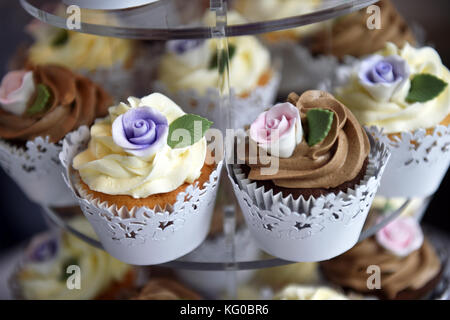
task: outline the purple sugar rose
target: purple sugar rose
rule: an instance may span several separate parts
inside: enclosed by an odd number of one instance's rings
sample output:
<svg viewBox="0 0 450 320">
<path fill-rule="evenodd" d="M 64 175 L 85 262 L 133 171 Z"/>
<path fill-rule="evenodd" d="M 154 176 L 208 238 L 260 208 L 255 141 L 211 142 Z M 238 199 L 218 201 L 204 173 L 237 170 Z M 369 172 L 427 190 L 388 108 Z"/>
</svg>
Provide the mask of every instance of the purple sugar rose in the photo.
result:
<svg viewBox="0 0 450 320">
<path fill-rule="evenodd" d="M 167 118 L 157 110 L 150 107 L 145 106 L 143 107 L 131 108 L 130 110 L 116 118 L 112 125 L 112 136 L 115 143 L 119 146 L 123 148 L 126 152 L 136 156 L 148 158 L 155 154 L 159 150 L 167 143 L 167 138 L 169 126 Z"/>
<path fill-rule="evenodd" d="M 402 88 L 405 82 L 409 79 L 410 71 L 407 62 L 399 56 L 393 55 L 386 57 L 379 55 L 372 55 L 361 62 L 359 66 L 358 77 L 360 83 L 370 94 L 375 100 L 385 102 L 390 100 L 396 91 Z"/>
<path fill-rule="evenodd" d="M 59 244 L 60 240 L 59 236 L 45 234 L 34 238 L 27 251 L 27 256 L 30 262 L 43 262 L 48 261 L 52 259 L 56 256 L 59 249 Z"/>
<path fill-rule="evenodd" d="M 192 40 L 174 40 L 168 41 L 167 46 L 168 51 L 169 51 L 178 55 L 180 55 L 199 47 L 204 43 L 204 40 L 196 39 Z"/>
</svg>

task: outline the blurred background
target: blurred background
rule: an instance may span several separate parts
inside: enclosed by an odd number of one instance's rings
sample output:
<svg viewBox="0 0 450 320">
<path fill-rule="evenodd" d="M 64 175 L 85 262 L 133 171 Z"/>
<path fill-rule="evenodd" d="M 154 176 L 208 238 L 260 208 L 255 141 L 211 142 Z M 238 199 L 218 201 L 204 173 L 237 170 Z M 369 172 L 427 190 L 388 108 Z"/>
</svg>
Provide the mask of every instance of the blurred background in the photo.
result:
<svg viewBox="0 0 450 320">
<path fill-rule="evenodd" d="M 0 169 L 0 219 L 2 226 L 0 233 L 0 253 L 13 246 L 22 242 L 38 232 L 46 229 L 46 224 L 40 213 L 39 207 L 30 202 L 10 178 Z M 427 44 L 435 47 L 440 54 L 445 65 L 450 66 L 450 43 L 447 38 L 450 30 L 450 20 L 448 14 L 450 7 L 450 1 L 444 0 L 425 1 L 421 0 L 392 0 L 399 10 L 410 23 L 415 23 L 423 28 L 426 34 Z M 8 69 L 8 61 L 20 46 L 29 40 L 23 30 L 24 25 L 28 23 L 31 19 L 21 7 L 18 0 L 0 2 L 0 41 L 1 45 L 0 56 L 0 75 L 4 75 Z M 450 175 L 449 172 L 432 200 L 424 217 L 424 222 L 435 226 L 444 231 L 450 232 L 450 211 L 446 201 L 450 193 Z"/>
</svg>

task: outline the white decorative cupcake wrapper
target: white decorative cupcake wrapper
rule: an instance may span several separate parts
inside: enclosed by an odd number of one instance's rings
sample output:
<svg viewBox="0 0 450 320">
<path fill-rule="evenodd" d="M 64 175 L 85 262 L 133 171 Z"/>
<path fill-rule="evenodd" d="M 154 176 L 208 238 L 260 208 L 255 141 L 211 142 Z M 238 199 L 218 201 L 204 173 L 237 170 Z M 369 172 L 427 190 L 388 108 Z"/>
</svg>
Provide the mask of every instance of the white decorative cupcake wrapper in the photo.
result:
<svg viewBox="0 0 450 320">
<path fill-rule="evenodd" d="M 231 88 L 231 109 L 230 116 L 231 122 L 234 128 L 241 128 L 252 123 L 261 112 L 272 106 L 275 101 L 281 77 L 276 67 L 269 82 L 265 85 L 253 89 L 249 96 L 244 98 L 236 95 Z M 154 83 L 154 91 L 163 93 L 179 104 L 186 113 L 193 113 L 205 117 L 214 122 L 215 127 L 221 129 L 229 129 L 224 116 L 221 111 L 220 104 L 221 99 L 220 94 L 217 88 L 209 88 L 205 94 L 201 95 L 196 90 L 184 90 L 173 93 L 172 94 L 162 82 L 158 81 Z"/>
<path fill-rule="evenodd" d="M 276 57 L 281 57 L 283 62 L 282 77 L 279 90 L 282 95 L 286 95 L 292 92 L 301 92 L 307 90 L 316 88 L 318 84 L 333 75 L 335 69 L 339 64 L 336 57 L 329 55 L 325 55 L 313 56 L 309 50 L 305 47 L 296 43 L 284 41 L 280 43 L 271 45 L 270 48 L 272 55 Z"/>
<path fill-rule="evenodd" d="M 403 132 L 392 140 L 384 133 L 382 128 L 372 126 L 366 129 L 375 139 L 382 142 L 388 146 L 392 154 L 382 179 L 378 194 L 387 197 L 426 197 L 431 195 L 436 192 L 450 164 L 450 126 L 436 125 L 431 134 L 427 134 L 425 129 L 418 129 L 411 132 Z M 333 88 L 344 86 L 350 79 L 354 65 L 358 61 L 353 58 L 348 58 L 345 64 L 337 68 L 333 77 L 323 82 L 319 85 L 318 89 L 333 92 Z"/>
<path fill-rule="evenodd" d="M 450 126 L 437 125 L 431 134 L 427 134 L 425 129 L 419 129 L 412 132 L 403 132 L 400 137 L 394 137 L 394 141 L 384 134 L 382 129 L 373 126 L 367 129 L 376 140 L 388 145 L 392 154 L 391 158 L 387 166 L 379 189 L 378 194 L 387 197 L 424 197 L 429 196 L 436 192 L 450 165 Z"/>
<path fill-rule="evenodd" d="M 203 293 L 210 297 L 216 297 L 225 290 L 228 279 L 226 271 L 208 271 L 186 270 L 180 269 L 175 271 L 182 281 L 194 289 Z M 195 261 L 202 262 L 206 261 L 213 262 L 226 262 L 226 256 L 223 255 L 226 250 L 226 238 L 222 235 L 206 240 L 198 248 L 182 258 L 188 261 Z M 252 237 L 248 228 L 244 226 L 237 231 L 234 238 L 236 253 L 236 261 L 251 261 L 259 257 L 260 251 Z M 241 284 L 249 280 L 256 270 L 242 270 L 237 272 L 237 283 Z"/>
<path fill-rule="evenodd" d="M 360 234 L 390 155 L 387 146 L 370 138 L 371 144 L 371 151 L 369 155 L 369 161 L 364 178 L 354 189 L 349 189 L 345 192 L 333 193 L 315 198 L 304 199 L 302 196 L 295 200 L 292 195 L 284 198 L 281 193 L 274 194 L 272 190 L 267 191 L 248 179 L 239 167 L 234 166 L 233 171 L 236 181 L 230 176 L 235 193 L 245 217 L 248 226 L 261 249 L 274 256 L 292 261 L 303 262 L 320 261 L 332 258 L 352 248 L 356 243 Z"/>
<path fill-rule="evenodd" d="M 52 143 L 46 138 L 39 137 L 27 142 L 25 147 L 18 147 L 4 140 L 0 139 L 0 165 L 3 169 L 19 186 L 29 199 L 41 205 L 59 207 L 73 206 L 78 204 L 73 196 L 71 191 L 67 188 L 63 178 L 62 179 L 63 168 L 59 161 L 58 156 L 62 148 L 60 143 Z"/>
<path fill-rule="evenodd" d="M 60 158 L 65 168 L 65 175 L 66 183 L 75 195 L 84 214 L 93 227 L 105 250 L 118 259 L 129 264 L 140 265 L 148 265 L 164 263 L 178 258 L 190 252 L 203 242 L 207 235 L 212 217 L 222 165 L 222 161 L 219 163 L 207 182 L 200 189 L 197 184 L 191 185 L 183 192 L 178 193 L 176 204 L 161 208 L 134 207 L 131 211 L 125 207 L 119 208 L 84 194 L 76 186 L 79 176 L 72 168 L 72 159 L 80 152 L 86 148 L 90 137 L 89 129 L 85 126 L 66 136 Z"/>
</svg>

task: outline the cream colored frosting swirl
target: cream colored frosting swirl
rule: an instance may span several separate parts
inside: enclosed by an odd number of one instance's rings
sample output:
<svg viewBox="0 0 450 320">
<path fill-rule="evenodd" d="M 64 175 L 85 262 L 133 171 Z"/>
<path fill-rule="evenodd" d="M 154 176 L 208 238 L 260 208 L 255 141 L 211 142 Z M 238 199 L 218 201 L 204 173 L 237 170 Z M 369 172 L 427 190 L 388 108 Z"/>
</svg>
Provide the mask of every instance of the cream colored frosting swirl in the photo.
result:
<svg viewBox="0 0 450 320">
<path fill-rule="evenodd" d="M 17 276 L 18 284 L 25 299 L 34 300 L 82 300 L 95 299 L 111 286 L 115 282 L 120 282 L 128 271 L 130 271 L 130 266 L 114 258 L 104 251 L 97 249 L 73 236 L 64 232 L 59 242 L 59 248 L 55 257 L 43 262 L 28 262 L 21 268 Z M 74 264 L 80 266 L 81 276 L 81 290 L 69 290 L 64 275 L 68 264 Z M 95 234 L 92 228 L 86 219 L 73 219 L 69 224 L 74 228 L 87 234 L 95 238 Z"/>
<path fill-rule="evenodd" d="M 450 90 L 449 86 L 435 98 L 423 103 L 418 102 L 414 103 L 408 103 L 405 99 L 408 94 L 411 84 L 410 80 L 414 75 L 422 73 L 430 74 L 450 84 L 450 72 L 442 63 L 441 59 L 438 53 L 432 47 L 415 48 L 407 44 L 400 50 L 394 43 L 388 43 L 385 48 L 377 53 L 383 56 L 398 56 L 406 61 L 409 67 L 411 73 L 410 78 L 392 97 L 389 101 L 383 102 L 375 100 L 361 85 L 358 80 L 357 72 L 359 64 L 355 65 L 354 70 L 347 84 L 335 89 L 335 94 L 337 98 L 349 108 L 362 124 L 370 126 L 373 125 L 384 128 L 384 133 L 393 133 L 411 131 L 421 128 L 431 128 L 435 126 L 445 119 L 450 112 Z"/>
<path fill-rule="evenodd" d="M 277 186 L 288 188 L 334 188 L 357 177 L 361 170 L 370 150 L 369 140 L 364 130 L 349 110 L 329 93 L 322 91 L 308 91 L 299 96 L 294 93 L 290 94 L 288 100 L 298 108 L 302 118 L 302 122 L 306 122 L 306 113 L 308 109 L 316 108 L 328 110 L 334 112 L 334 119 L 330 131 L 323 141 L 311 147 L 307 143 L 304 138 L 296 147 L 292 156 L 288 158 L 279 158 L 279 168 L 277 173 L 270 175 L 264 175 L 260 169 L 266 166 L 267 160 L 251 159 L 247 155 L 246 164 L 251 168 L 248 178 L 252 180 L 271 180 Z"/>
<path fill-rule="evenodd" d="M 172 92 L 191 89 L 195 90 L 202 95 L 210 88 L 217 88 L 219 77 L 218 68 L 209 68 L 211 60 L 217 55 L 217 40 L 211 39 L 206 41 L 197 48 L 182 54 L 178 54 L 171 52 L 167 52 L 163 57 L 159 67 L 158 76 L 159 80 Z M 246 94 L 258 86 L 259 80 L 263 77 L 265 73 L 269 72 L 271 67 L 269 51 L 258 41 L 256 37 L 248 36 L 229 38 L 229 45 L 235 47 L 235 52 L 230 62 L 230 83 L 236 94 Z M 235 14 L 231 13 L 231 22 L 240 18 L 232 18 Z"/>
<path fill-rule="evenodd" d="M 297 285 L 289 285 L 275 295 L 274 299 L 277 300 L 348 300 L 347 297 L 328 287 L 317 287 Z"/>
<path fill-rule="evenodd" d="M 370 238 L 360 243 L 349 251 L 338 257 L 328 261 L 322 262 L 321 265 L 327 278 L 334 283 L 346 288 L 350 288 L 359 292 L 370 294 L 372 291 L 367 288 L 367 282 L 369 274 L 366 271 L 370 265 L 376 265 L 380 267 L 381 273 L 381 290 L 387 298 L 392 299 L 396 297 L 398 293 L 404 290 L 413 290 L 422 288 L 438 274 L 441 268 L 439 259 L 435 251 L 426 238 L 420 249 L 415 251 L 406 257 L 399 257 L 392 254 L 380 246 L 374 238 Z"/>
<path fill-rule="evenodd" d="M 233 3 L 235 9 L 251 22 L 265 21 L 281 19 L 285 18 L 313 12 L 316 9 L 321 5 L 322 0 L 304 0 L 300 1 L 296 0 L 264 0 L 260 1 L 248 0 L 238 0 Z M 300 27 L 271 33 L 289 33 L 297 37 L 301 36 L 305 36 L 314 32 L 321 28 L 321 22 Z"/>
<path fill-rule="evenodd" d="M 128 154 L 120 147 L 114 143 L 112 135 L 112 124 L 117 117 L 125 113 L 131 108 L 147 106 L 155 109 L 164 115 L 170 123 L 185 114 L 173 101 L 159 93 L 154 93 L 141 99 L 132 97 L 128 99 L 129 104 L 122 103 L 109 109 L 109 116 L 97 122 L 91 129 L 91 139 L 87 150 L 77 155 L 73 161 L 73 166 L 79 173 L 82 180 L 91 190 L 111 195 L 127 195 L 136 198 L 145 198 L 151 195 L 173 191 L 184 183 L 192 183 L 199 178 L 206 156 L 206 141 L 204 137 L 194 144 L 186 148 L 172 149 L 166 144 L 150 158 L 146 159 Z"/>
<path fill-rule="evenodd" d="M 35 21 L 26 28 L 33 37 L 35 41 L 29 50 L 28 57 L 32 64 L 42 64 L 49 63 L 58 64 L 74 70 L 82 70 L 93 71 L 99 69 L 109 68 L 117 65 L 125 67 L 130 63 L 134 54 L 134 42 L 126 39 L 96 36 L 73 31 L 67 31 L 67 40 L 62 45 L 53 45 L 51 40 L 58 36 L 58 32 L 65 32 L 58 29 L 54 28 L 37 21 Z M 91 14 L 89 10 L 84 10 L 82 16 L 82 21 L 98 24 L 111 24 L 111 18 L 97 12 Z"/>
</svg>

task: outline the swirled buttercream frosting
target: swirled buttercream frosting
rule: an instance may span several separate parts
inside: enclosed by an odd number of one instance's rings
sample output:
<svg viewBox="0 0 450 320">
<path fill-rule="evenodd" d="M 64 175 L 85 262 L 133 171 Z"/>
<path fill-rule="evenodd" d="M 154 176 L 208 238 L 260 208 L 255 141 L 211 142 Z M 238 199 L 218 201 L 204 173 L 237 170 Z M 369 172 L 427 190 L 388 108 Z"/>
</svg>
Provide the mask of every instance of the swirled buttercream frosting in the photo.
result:
<svg viewBox="0 0 450 320">
<path fill-rule="evenodd" d="M 348 300 L 348 298 L 342 294 L 330 288 L 326 287 L 315 287 L 311 286 L 295 285 L 293 284 L 286 287 L 275 295 L 274 299 L 277 300 Z"/>
<path fill-rule="evenodd" d="M 302 125 L 305 130 L 305 138 L 297 145 L 290 157 L 277 159 L 279 163 L 278 170 L 275 174 L 264 174 L 262 169 L 268 166 L 266 160 L 262 161 L 260 157 L 261 151 L 259 146 L 257 160 L 247 155 L 245 164 L 251 168 L 248 176 L 249 180 L 270 180 L 277 186 L 285 188 L 334 188 L 357 177 L 362 169 L 370 150 L 369 140 L 364 130 L 350 111 L 330 94 L 323 91 L 306 91 L 301 97 L 294 93 L 289 94 L 288 101 L 300 111 Z M 314 109 L 320 109 L 332 112 L 332 123 L 328 133 L 324 139 L 311 147 L 307 141 L 313 128 L 308 128 L 307 115 L 308 111 Z"/>
<path fill-rule="evenodd" d="M 16 76 L 7 75 L 2 82 L 0 105 L 0 137 L 7 140 L 27 141 L 39 137 L 49 137 L 50 142 L 58 142 L 68 133 L 83 125 L 91 125 L 97 117 L 104 117 L 107 113 L 107 109 L 112 103 L 112 99 L 104 90 L 87 78 L 78 75 L 63 67 L 52 65 L 35 66 L 31 71 L 27 71 L 21 79 Z M 15 89 L 10 88 L 11 84 Z"/>
<path fill-rule="evenodd" d="M 334 283 L 343 287 L 352 289 L 358 292 L 377 295 L 376 290 L 370 290 L 367 286 L 368 277 L 371 276 L 367 272 L 369 266 L 374 265 L 379 266 L 381 273 L 381 290 L 383 298 L 392 299 L 396 298 L 399 293 L 405 291 L 418 290 L 424 287 L 439 274 L 441 267 L 440 261 L 434 249 L 426 238 L 421 247 L 404 258 L 393 254 L 386 250 L 377 242 L 375 238 L 370 238 L 357 245 L 349 251 L 338 257 L 328 261 L 322 262 L 321 266 L 327 278 Z"/>
<path fill-rule="evenodd" d="M 173 149 L 167 143 L 167 126 L 185 114 L 178 105 L 160 93 L 154 93 L 141 99 L 130 97 L 127 104 L 122 103 L 109 109 L 109 116 L 96 122 L 90 129 L 91 139 L 87 149 L 75 157 L 73 161 L 73 167 L 79 172 L 81 179 L 91 190 L 109 195 L 124 195 L 139 199 L 145 198 L 151 195 L 170 192 L 176 189 L 184 183 L 192 183 L 200 177 L 206 156 L 206 140 L 203 136 L 198 142 L 186 147 Z"/>
<path fill-rule="evenodd" d="M 185 287 L 179 283 L 173 280 L 166 278 L 161 278 L 159 279 L 153 279 L 149 281 L 149 282 L 134 299 L 137 300 L 200 300 L 201 298 L 198 294 Z"/>
<path fill-rule="evenodd" d="M 394 133 L 412 131 L 421 128 L 432 128 L 445 119 L 450 112 L 450 90 L 448 86 L 435 97 L 427 101 L 409 101 L 408 97 L 412 86 L 413 80 L 416 76 L 425 74 L 437 78 L 446 83 L 450 83 L 450 72 L 444 64 L 436 50 L 430 47 L 415 48 L 408 44 L 401 48 L 392 43 L 387 43 L 385 47 L 374 55 L 356 63 L 351 71 L 348 81 L 335 89 L 335 97 L 349 108 L 363 125 L 382 127 L 385 133 Z M 393 70 L 385 75 L 394 74 L 392 79 L 382 77 L 381 79 L 365 78 L 361 73 L 374 71 L 378 73 L 383 66 Z M 401 67 L 400 62 L 406 66 Z"/>
<path fill-rule="evenodd" d="M 28 248 L 26 260 L 16 275 L 15 279 L 20 289 L 20 293 L 23 298 L 33 300 L 83 300 L 99 298 L 104 295 L 108 295 L 113 286 L 123 282 L 132 268 L 128 265 L 114 258 L 104 251 L 98 249 L 67 233 L 64 233 L 59 237 L 53 235 L 36 237 Z M 67 274 L 68 266 L 78 266 L 80 270 L 80 289 L 69 289 L 67 283 L 68 277 L 75 272 Z M 95 233 L 86 219 L 82 218 L 70 220 L 69 224 L 77 230 L 81 231 L 95 238 Z"/>
<path fill-rule="evenodd" d="M 166 54 L 162 58 L 158 72 L 158 78 L 171 92 L 175 92 L 179 90 L 194 90 L 200 94 L 205 94 L 209 88 L 216 88 L 219 82 L 220 77 L 219 73 L 223 73 L 224 64 L 219 65 L 217 59 L 217 50 L 218 40 L 214 39 L 204 41 L 202 40 L 174 40 L 168 42 Z M 236 94 L 241 95 L 249 94 L 252 90 L 258 86 L 271 69 L 271 61 L 269 51 L 260 43 L 256 37 L 250 36 L 244 36 L 242 37 L 234 37 L 229 39 L 229 55 L 230 61 L 229 65 L 230 85 L 234 89 Z M 229 22 L 242 20 L 235 12 L 231 12 L 228 16 Z"/>
<path fill-rule="evenodd" d="M 131 64 L 135 51 L 135 45 L 133 41 L 125 39 L 99 36 L 64 30 L 51 27 L 39 21 L 36 20 L 27 26 L 27 30 L 35 40 L 28 52 L 28 59 L 30 63 L 35 65 L 52 63 L 64 66 L 73 70 L 95 71 L 99 69 L 104 69 L 113 67 L 117 65 L 124 68 Z M 109 24 L 113 23 L 111 15 L 107 16 L 98 12 L 87 12 L 87 10 L 82 13 L 82 23 Z"/>
<path fill-rule="evenodd" d="M 392 42 L 402 47 L 406 42 L 415 43 L 415 38 L 407 23 L 397 10 L 390 0 L 384 0 L 376 3 L 380 10 L 380 20 L 383 27 L 370 29 L 368 27 L 368 22 L 372 21 L 374 13 L 370 14 L 364 9 L 336 19 L 333 24 L 331 30 L 325 30 L 316 34 L 311 40 L 311 51 L 316 54 L 330 54 L 339 58 L 342 58 L 347 55 L 356 57 L 360 57 L 374 52 L 383 48 L 387 42 Z"/>
</svg>

